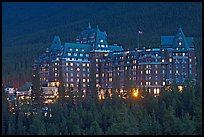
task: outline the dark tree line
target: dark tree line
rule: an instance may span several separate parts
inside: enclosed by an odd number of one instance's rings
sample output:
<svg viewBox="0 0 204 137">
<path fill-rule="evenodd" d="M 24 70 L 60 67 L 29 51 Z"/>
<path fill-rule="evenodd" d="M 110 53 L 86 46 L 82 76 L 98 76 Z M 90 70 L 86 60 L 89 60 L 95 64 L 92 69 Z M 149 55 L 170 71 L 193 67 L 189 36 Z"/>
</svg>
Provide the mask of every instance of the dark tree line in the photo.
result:
<svg viewBox="0 0 204 137">
<path fill-rule="evenodd" d="M 176 86 L 172 87 L 171 91 L 168 89 L 163 89 L 160 94 L 160 96 L 155 98 L 152 94 L 142 93 L 140 94 L 145 98 L 129 98 L 128 101 L 118 97 L 108 98 L 104 100 L 98 100 L 93 98 L 93 96 L 88 96 L 84 99 L 79 99 L 73 104 L 70 98 L 64 103 L 58 102 L 54 104 L 49 104 L 50 111 L 48 113 L 46 117 L 39 111 L 35 114 L 27 116 L 21 111 L 14 114 L 7 112 L 7 102 L 3 93 L 2 102 L 2 134 L 35 135 L 76 135 L 100 135 L 119 134 L 124 135 L 128 134 L 135 135 L 141 134 L 142 135 L 158 135 L 162 134 L 167 135 L 202 135 L 202 97 L 201 86 L 197 85 L 193 86 L 194 85 L 187 84 L 182 93 L 178 91 Z"/>
</svg>

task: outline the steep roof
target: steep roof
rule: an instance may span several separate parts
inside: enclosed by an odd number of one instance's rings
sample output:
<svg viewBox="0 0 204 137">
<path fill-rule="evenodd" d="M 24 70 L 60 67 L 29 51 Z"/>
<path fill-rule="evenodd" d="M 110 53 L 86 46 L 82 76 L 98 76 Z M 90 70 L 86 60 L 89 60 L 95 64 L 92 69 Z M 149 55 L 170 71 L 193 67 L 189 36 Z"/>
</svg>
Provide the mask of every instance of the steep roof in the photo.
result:
<svg viewBox="0 0 204 137">
<path fill-rule="evenodd" d="M 185 37 L 185 36 L 181 27 L 177 30 L 176 36 L 161 36 L 161 46 L 164 47 L 173 47 L 171 48 L 180 47 L 186 47 L 186 48 L 190 47 L 194 47 L 193 41 L 194 43 L 193 37 Z M 181 43 L 181 45 L 178 44 Z"/>
<path fill-rule="evenodd" d="M 90 45 L 89 44 L 85 44 L 71 43 L 65 43 L 64 48 L 63 55 L 64 59 L 66 57 L 84 58 L 84 55 L 82 56 L 81 57 L 78 53 L 85 53 L 89 53 L 90 49 Z M 68 53 L 71 53 L 71 56 L 68 56 Z M 78 56 L 74 56 L 74 53 L 76 53 L 78 54 L 76 55 Z"/>
<path fill-rule="evenodd" d="M 61 41 L 59 37 L 60 36 L 55 35 L 49 50 L 52 51 L 61 50 L 62 48 Z"/>
</svg>

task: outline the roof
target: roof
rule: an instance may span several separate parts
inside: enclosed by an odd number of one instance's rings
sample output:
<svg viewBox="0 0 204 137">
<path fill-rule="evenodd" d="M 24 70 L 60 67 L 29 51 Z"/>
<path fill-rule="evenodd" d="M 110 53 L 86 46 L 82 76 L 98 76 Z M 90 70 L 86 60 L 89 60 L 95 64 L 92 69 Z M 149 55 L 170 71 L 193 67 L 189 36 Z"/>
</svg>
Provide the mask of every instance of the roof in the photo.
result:
<svg viewBox="0 0 204 137">
<path fill-rule="evenodd" d="M 51 51 L 60 50 L 62 49 L 61 41 L 59 37 L 60 36 L 55 35 L 49 50 Z"/>
<path fill-rule="evenodd" d="M 64 59 L 66 57 L 84 58 L 86 56 L 83 54 L 83 56 L 81 56 L 78 54 L 76 55 L 78 56 L 74 56 L 74 53 L 83 53 L 87 53 L 85 54 L 89 53 L 90 49 L 90 45 L 89 44 L 85 44 L 71 43 L 65 43 L 64 48 L 63 55 Z M 68 53 L 71 53 L 71 56 L 68 56 Z"/>
<path fill-rule="evenodd" d="M 110 45 L 109 44 L 108 49 L 113 52 L 116 51 L 123 51 L 125 50 L 121 47 L 123 46 L 118 46 Z"/>
<path fill-rule="evenodd" d="M 17 91 L 28 91 L 29 89 L 32 85 L 32 83 L 31 82 L 27 82 L 21 86 Z"/>
<path fill-rule="evenodd" d="M 183 47 L 187 48 L 190 47 L 194 47 L 193 41 L 194 43 L 193 37 L 185 37 L 185 36 L 181 28 L 181 26 L 177 31 L 176 36 L 161 36 L 161 46 L 164 47 L 175 47 L 173 48 L 178 47 Z M 183 44 L 179 45 L 180 41 L 181 43 Z"/>
</svg>

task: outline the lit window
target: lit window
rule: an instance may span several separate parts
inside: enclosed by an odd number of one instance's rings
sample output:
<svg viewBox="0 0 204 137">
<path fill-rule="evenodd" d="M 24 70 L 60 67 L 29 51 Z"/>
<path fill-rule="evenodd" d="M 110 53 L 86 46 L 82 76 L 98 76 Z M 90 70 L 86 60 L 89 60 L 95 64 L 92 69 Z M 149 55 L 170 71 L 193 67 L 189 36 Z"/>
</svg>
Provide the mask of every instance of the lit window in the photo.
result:
<svg viewBox="0 0 204 137">
<path fill-rule="evenodd" d="M 71 53 L 68 53 L 68 56 L 71 56 Z"/>
<path fill-rule="evenodd" d="M 189 58 L 189 62 L 192 62 L 192 60 L 193 59 Z"/>
<path fill-rule="evenodd" d="M 98 62 L 98 59 L 96 59 L 96 62 Z"/>
<path fill-rule="evenodd" d="M 55 68 L 55 72 L 57 69 L 58 68 Z"/>
<path fill-rule="evenodd" d="M 86 64 L 84 63 L 82 64 L 83 68 Z"/>
<path fill-rule="evenodd" d="M 104 48 L 105 46 L 106 45 L 102 45 L 100 46 Z"/>
<path fill-rule="evenodd" d="M 57 76 L 57 73 L 55 73 L 55 76 Z"/>
<path fill-rule="evenodd" d="M 185 53 L 181 54 L 184 56 L 185 56 Z"/>
<path fill-rule="evenodd" d="M 157 56 L 158 56 L 158 54 L 154 54 Z"/>
<path fill-rule="evenodd" d="M 158 82 L 156 80 L 155 85 L 158 85 Z"/>
<path fill-rule="evenodd" d="M 87 64 L 87 67 L 89 67 L 89 64 Z"/>
<path fill-rule="evenodd" d="M 83 82 L 86 82 L 86 79 L 83 79 Z"/>
<path fill-rule="evenodd" d="M 156 94 L 156 88 L 154 88 L 154 94 Z"/>
<path fill-rule="evenodd" d="M 73 63 L 70 63 L 70 66 L 73 66 Z"/>
<path fill-rule="evenodd" d="M 170 70 L 169 73 L 172 74 L 172 70 Z"/>
<path fill-rule="evenodd" d="M 148 70 L 146 70 L 146 74 L 148 74 Z"/>
<path fill-rule="evenodd" d="M 162 59 L 162 62 L 164 62 L 164 59 Z"/>
<path fill-rule="evenodd" d="M 73 73 L 69 74 L 72 76 L 73 76 Z"/>
<path fill-rule="evenodd" d="M 157 88 L 157 94 L 161 93 L 160 92 L 159 88 Z"/>
<path fill-rule="evenodd" d="M 102 38 L 100 41 L 101 42 L 103 42 Z"/>
<path fill-rule="evenodd" d="M 57 65 L 57 63 L 54 64 Z"/>
<path fill-rule="evenodd" d="M 77 53 L 74 53 L 74 56 L 77 56 Z"/>
<path fill-rule="evenodd" d="M 127 70 L 128 68 L 126 65 L 125 69 Z"/>
<path fill-rule="evenodd" d="M 178 53 L 176 53 L 176 56 L 178 56 Z"/>
<path fill-rule="evenodd" d="M 70 48 L 70 51 L 72 51 L 72 48 Z"/>
<path fill-rule="evenodd" d="M 86 57 L 89 57 L 89 54 L 86 54 Z"/>
<path fill-rule="evenodd" d="M 77 71 L 80 71 L 80 68 L 77 68 Z"/>
<path fill-rule="evenodd" d="M 87 82 L 89 82 L 89 79 L 87 79 Z"/>
<path fill-rule="evenodd" d="M 84 52 L 84 49 L 81 49 L 82 52 Z"/>
<path fill-rule="evenodd" d="M 104 73 L 102 73 L 102 77 L 104 77 Z"/>
<path fill-rule="evenodd" d="M 100 47 L 100 44 L 98 44 L 98 47 Z"/>
<path fill-rule="evenodd" d="M 172 62 L 172 58 L 169 58 L 169 62 Z"/>
<path fill-rule="evenodd" d="M 192 70 L 189 70 L 189 73 L 192 74 Z"/>
<path fill-rule="evenodd" d="M 142 85 L 142 81 L 140 84 Z"/>
<path fill-rule="evenodd" d="M 100 75 L 96 74 L 96 78 L 97 77 Z"/>
<path fill-rule="evenodd" d="M 80 53 L 80 57 L 84 56 L 82 55 L 84 54 Z"/>
<path fill-rule="evenodd" d="M 68 63 L 66 63 L 66 66 L 68 66 Z"/>
<path fill-rule="evenodd" d="M 158 72 L 159 71 L 155 70 L 155 73 L 158 74 Z"/>
<path fill-rule="evenodd" d="M 76 48 L 76 51 L 78 51 L 78 48 Z"/>
<path fill-rule="evenodd" d="M 179 42 L 179 46 L 183 45 L 181 44 L 183 43 Z"/>
<path fill-rule="evenodd" d="M 147 86 L 149 82 L 146 82 L 146 84 Z"/>
<path fill-rule="evenodd" d="M 178 48 L 175 49 L 178 50 Z"/>
<path fill-rule="evenodd" d="M 73 78 L 71 78 L 71 82 L 73 82 Z"/>
<path fill-rule="evenodd" d="M 141 73 L 142 75 L 142 70 Z"/>
<path fill-rule="evenodd" d="M 74 87 L 74 84 L 70 84 L 70 87 Z"/>
<path fill-rule="evenodd" d="M 79 79 L 77 79 L 77 82 L 79 82 Z"/>
<path fill-rule="evenodd" d="M 109 82 L 112 82 L 112 78 L 109 78 Z"/>
<path fill-rule="evenodd" d="M 163 80 L 163 86 L 165 86 L 165 82 Z"/>
</svg>

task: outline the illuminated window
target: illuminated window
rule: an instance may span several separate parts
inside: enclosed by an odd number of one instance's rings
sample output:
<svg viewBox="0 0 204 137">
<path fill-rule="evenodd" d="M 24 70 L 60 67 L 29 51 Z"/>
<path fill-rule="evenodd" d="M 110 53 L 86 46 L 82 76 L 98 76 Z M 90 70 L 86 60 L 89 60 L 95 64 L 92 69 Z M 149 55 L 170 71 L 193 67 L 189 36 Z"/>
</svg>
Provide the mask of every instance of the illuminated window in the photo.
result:
<svg viewBox="0 0 204 137">
<path fill-rule="evenodd" d="M 112 78 L 109 78 L 109 82 L 112 82 Z"/>
<path fill-rule="evenodd" d="M 142 81 L 140 84 L 142 85 Z"/>
<path fill-rule="evenodd" d="M 176 73 L 178 73 L 178 70 L 176 70 Z"/>
<path fill-rule="evenodd" d="M 89 54 L 86 54 L 86 57 L 89 57 Z"/>
<path fill-rule="evenodd" d="M 104 77 L 104 73 L 102 73 L 102 77 Z"/>
<path fill-rule="evenodd" d="M 159 71 L 155 70 L 155 73 L 158 74 L 158 72 Z"/>
<path fill-rule="evenodd" d="M 154 94 L 156 94 L 156 88 L 154 88 Z"/>
<path fill-rule="evenodd" d="M 96 78 L 97 77 L 100 75 L 96 74 Z"/>
<path fill-rule="evenodd" d="M 71 56 L 71 53 L 68 53 L 68 56 Z"/>
<path fill-rule="evenodd" d="M 68 63 L 66 61 L 66 66 L 68 66 Z"/>
<path fill-rule="evenodd" d="M 78 51 L 78 48 L 76 48 L 76 51 Z"/>
<path fill-rule="evenodd" d="M 146 84 L 147 86 L 149 82 L 146 82 Z"/>
<path fill-rule="evenodd" d="M 128 68 L 126 65 L 125 69 L 127 70 Z"/>
<path fill-rule="evenodd" d="M 83 79 L 83 82 L 86 82 L 86 79 Z"/>
<path fill-rule="evenodd" d="M 55 76 L 57 76 L 57 73 L 55 73 Z"/>
<path fill-rule="evenodd" d="M 82 52 L 84 52 L 84 49 L 81 49 Z"/>
<path fill-rule="evenodd" d="M 100 41 L 101 42 L 103 42 L 102 38 Z"/>
<path fill-rule="evenodd" d="M 87 67 L 89 67 L 89 64 L 87 64 Z"/>
<path fill-rule="evenodd" d="M 73 76 L 73 73 L 69 74 L 72 76 Z"/>
<path fill-rule="evenodd" d="M 120 70 L 119 66 L 117 69 Z"/>
<path fill-rule="evenodd" d="M 162 59 L 162 62 L 164 62 L 164 59 Z"/>
<path fill-rule="evenodd" d="M 185 56 L 185 53 L 181 54 L 184 56 Z"/>
<path fill-rule="evenodd" d="M 70 87 L 74 87 L 74 84 L 70 84 Z"/>
<path fill-rule="evenodd" d="M 165 86 L 165 82 L 163 80 L 163 86 Z"/>
<path fill-rule="evenodd" d="M 172 62 L 172 58 L 169 58 L 169 62 Z"/>
<path fill-rule="evenodd" d="M 70 48 L 70 51 L 72 51 L 72 48 Z"/>
<path fill-rule="evenodd" d="M 157 94 L 161 93 L 160 92 L 159 88 L 157 88 Z"/>
<path fill-rule="evenodd" d="M 158 85 L 158 82 L 156 80 L 155 85 Z"/>
<path fill-rule="evenodd" d="M 98 62 L 98 59 L 96 59 L 96 62 Z"/>
<path fill-rule="evenodd" d="M 178 48 L 175 49 L 178 50 Z"/>
<path fill-rule="evenodd" d="M 82 64 L 83 68 L 86 64 L 84 63 Z"/>
<path fill-rule="evenodd" d="M 73 78 L 71 78 L 71 82 L 73 82 Z"/>
<path fill-rule="evenodd" d="M 54 64 L 57 65 L 57 63 Z"/>
<path fill-rule="evenodd" d="M 192 60 L 193 59 L 189 58 L 189 62 L 192 62 Z"/>
<path fill-rule="evenodd" d="M 158 56 L 158 54 L 154 54 L 157 56 Z"/>
<path fill-rule="evenodd" d="M 146 74 L 149 74 L 148 71 L 149 70 L 146 70 Z"/>
<path fill-rule="evenodd" d="M 80 71 L 80 68 L 77 68 L 77 71 Z"/>
<path fill-rule="evenodd" d="M 57 69 L 58 68 L 55 68 L 55 72 Z"/>
<path fill-rule="evenodd" d="M 179 46 L 183 45 L 181 44 L 183 43 L 179 42 Z"/>
<path fill-rule="evenodd" d="M 142 75 L 142 70 L 141 73 Z"/>
<path fill-rule="evenodd" d="M 176 56 L 178 56 L 178 53 L 176 53 Z"/>
<path fill-rule="evenodd" d="M 70 63 L 70 66 L 73 66 L 73 63 Z"/>
<path fill-rule="evenodd" d="M 84 54 L 80 53 L 80 57 L 84 56 L 82 55 Z"/>
<path fill-rule="evenodd" d="M 79 79 L 77 79 L 77 82 L 79 82 Z"/>
<path fill-rule="evenodd" d="M 112 76 L 112 73 L 109 73 L 109 76 Z"/>
<path fill-rule="evenodd" d="M 87 79 L 87 82 L 89 82 L 89 79 Z"/>
</svg>

